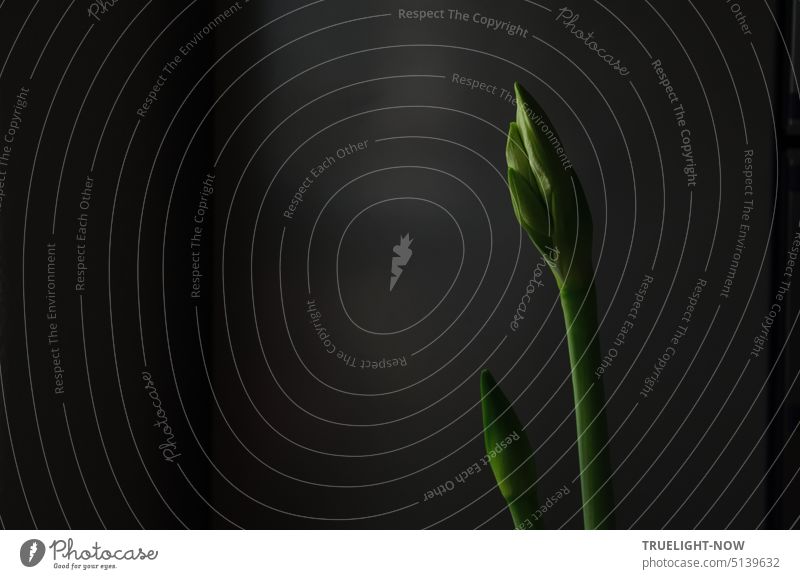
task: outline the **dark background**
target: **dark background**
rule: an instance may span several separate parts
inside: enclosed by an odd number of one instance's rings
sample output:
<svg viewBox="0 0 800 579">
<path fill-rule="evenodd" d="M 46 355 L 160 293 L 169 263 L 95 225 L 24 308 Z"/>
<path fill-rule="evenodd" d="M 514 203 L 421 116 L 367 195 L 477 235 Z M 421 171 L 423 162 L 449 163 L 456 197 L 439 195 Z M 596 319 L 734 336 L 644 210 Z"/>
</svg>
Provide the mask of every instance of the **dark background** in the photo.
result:
<svg viewBox="0 0 800 579">
<path fill-rule="evenodd" d="M 555 21 L 558 4 L 461 2 L 458 8 L 523 25 L 528 38 L 512 37 L 471 22 L 401 20 L 397 9 L 451 8 L 434 2 L 360 4 L 328 1 L 318 3 L 250 1 L 197 45 L 170 77 L 146 119 L 135 114 L 165 63 L 231 3 L 119 1 L 98 23 L 87 17 L 88 2 L 6 3 L 0 7 L 6 64 L 0 74 L 0 130 L 5 133 L 20 85 L 32 90 L 13 152 L 1 217 L 3 283 L 0 514 L 3 527 L 510 528 L 511 522 L 488 468 L 430 501 L 423 497 L 482 458 L 483 449 L 477 375 L 490 366 L 515 408 L 536 451 L 541 502 L 566 484 L 572 491 L 547 514 L 547 528 L 581 527 L 575 432 L 564 329 L 554 282 L 547 276 L 517 332 L 508 327 L 539 259 L 514 219 L 504 179 L 505 132 L 515 109 L 498 94 L 520 80 L 539 99 L 557 128 L 592 205 L 603 348 L 610 348 L 645 274 L 655 278 L 634 329 L 605 378 L 618 524 L 622 528 L 789 528 L 798 520 L 796 358 L 795 297 L 770 336 L 770 352 L 744 365 L 773 295 L 798 218 L 794 114 L 798 109 L 776 20 L 790 39 L 791 6 L 742 3 L 753 35 L 743 35 L 725 2 L 572 2 L 579 24 L 632 70 L 622 79 Z M 47 242 L 57 242 L 57 305 L 66 383 L 65 394 L 55 394 L 47 338 Z M 682 169 L 679 129 L 650 64 L 660 58 L 686 110 L 699 177 L 690 196 Z M 754 150 L 755 207 L 730 299 L 718 297 L 734 252 L 742 209 L 744 151 Z M 709 282 L 686 336 L 648 399 L 638 393 L 680 321 L 692 288 L 700 276 Z M 203 180 L 215 174 L 210 221 L 202 240 L 202 298 L 192 300 L 190 238 Z M 94 177 L 86 292 L 75 292 L 75 231 L 86 174 Z M 305 310 L 313 298 L 335 347 L 362 360 L 404 359 L 406 366 L 373 370 L 348 367 L 322 346 Z M 152 374 L 181 456 L 164 462 L 142 371 Z M 345 146 L 364 141 L 367 149 L 338 160 L 313 182 L 291 221 L 282 215 L 310 170 Z M 388 286 L 393 246 L 410 233 L 414 255 L 391 294 Z M 454 73 L 499 87 L 496 96 L 454 84 Z"/>
</svg>

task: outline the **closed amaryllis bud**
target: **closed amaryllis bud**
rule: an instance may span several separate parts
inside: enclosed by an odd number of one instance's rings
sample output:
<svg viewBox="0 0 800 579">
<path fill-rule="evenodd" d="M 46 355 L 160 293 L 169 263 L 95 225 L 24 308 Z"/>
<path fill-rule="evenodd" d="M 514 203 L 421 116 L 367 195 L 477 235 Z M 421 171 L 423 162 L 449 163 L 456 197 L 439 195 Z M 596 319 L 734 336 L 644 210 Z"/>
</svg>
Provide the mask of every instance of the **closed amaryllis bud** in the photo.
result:
<svg viewBox="0 0 800 579">
<path fill-rule="evenodd" d="M 540 106 L 518 82 L 515 86 L 517 107 L 516 120 L 510 125 L 506 149 L 509 187 L 516 216 L 536 247 L 548 261 L 560 288 L 567 284 L 580 287 L 589 284 L 586 274 L 591 268 L 592 246 L 592 222 L 589 207 L 577 176 L 571 166 L 563 162 L 563 145 L 552 124 Z"/>
<path fill-rule="evenodd" d="M 537 511 L 536 488 L 536 472 L 533 451 L 522 426 L 510 403 L 488 370 L 484 370 L 481 375 L 480 386 L 481 390 L 485 448 L 490 466 L 502 495 L 507 503 L 516 527 L 520 529 L 527 528 L 542 528 Z"/>
</svg>

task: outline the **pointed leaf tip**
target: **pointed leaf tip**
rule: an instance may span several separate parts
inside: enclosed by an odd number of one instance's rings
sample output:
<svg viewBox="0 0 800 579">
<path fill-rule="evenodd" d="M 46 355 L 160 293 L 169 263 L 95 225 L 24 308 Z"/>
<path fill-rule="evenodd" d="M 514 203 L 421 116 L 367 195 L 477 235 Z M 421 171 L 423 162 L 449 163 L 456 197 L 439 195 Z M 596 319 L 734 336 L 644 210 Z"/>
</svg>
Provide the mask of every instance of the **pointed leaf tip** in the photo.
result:
<svg viewBox="0 0 800 579">
<path fill-rule="evenodd" d="M 484 428 L 484 444 L 490 467 L 496 479 L 499 490 L 507 502 L 516 526 L 521 529 L 528 521 L 533 521 L 532 516 L 537 507 L 535 484 L 537 478 L 532 450 L 523 428 L 512 406 L 490 372 L 485 369 L 481 374 L 482 409 Z"/>
</svg>

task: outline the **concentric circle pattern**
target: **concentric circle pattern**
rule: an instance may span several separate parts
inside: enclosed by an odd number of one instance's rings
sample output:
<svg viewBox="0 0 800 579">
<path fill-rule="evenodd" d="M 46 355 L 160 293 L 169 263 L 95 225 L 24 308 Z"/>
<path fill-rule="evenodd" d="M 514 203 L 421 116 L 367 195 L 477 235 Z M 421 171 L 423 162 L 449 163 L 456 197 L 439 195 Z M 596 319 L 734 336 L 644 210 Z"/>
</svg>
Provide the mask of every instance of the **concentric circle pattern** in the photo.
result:
<svg viewBox="0 0 800 579">
<path fill-rule="evenodd" d="M 800 517 L 797 302 L 800 207 L 791 116 L 798 106 L 790 53 L 792 20 L 777 1 L 599 0 L 430 3 L 307 1 L 1 0 L 0 5 L 0 199 L 2 346 L 0 361 L 0 524 L 6 528 L 511 528 L 512 522 L 485 455 L 478 376 L 490 367 L 519 417 L 536 454 L 538 494 L 547 528 L 583 528 L 575 413 L 563 315 L 554 278 L 515 218 L 507 185 L 505 150 L 508 128 L 515 115 L 514 81 L 525 84 L 558 127 L 537 125 L 580 178 L 591 207 L 602 362 L 594 374 L 604 382 L 616 525 L 621 528 L 793 528 Z"/>
</svg>

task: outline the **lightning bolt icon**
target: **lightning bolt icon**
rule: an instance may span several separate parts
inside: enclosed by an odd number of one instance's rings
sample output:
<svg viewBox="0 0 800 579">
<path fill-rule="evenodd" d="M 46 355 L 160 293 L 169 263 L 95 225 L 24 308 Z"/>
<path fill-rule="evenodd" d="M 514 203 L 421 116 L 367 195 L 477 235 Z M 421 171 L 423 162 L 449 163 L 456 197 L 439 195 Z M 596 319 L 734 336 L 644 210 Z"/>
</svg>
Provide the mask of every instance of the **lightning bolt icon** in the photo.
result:
<svg viewBox="0 0 800 579">
<path fill-rule="evenodd" d="M 391 275 L 389 287 L 391 293 L 403 272 L 403 268 L 408 264 L 413 254 L 413 252 L 410 247 L 413 241 L 410 237 L 409 233 L 400 238 L 400 244 L 393 247 L 395 255 L 392 259 Z"/>
</svg>

